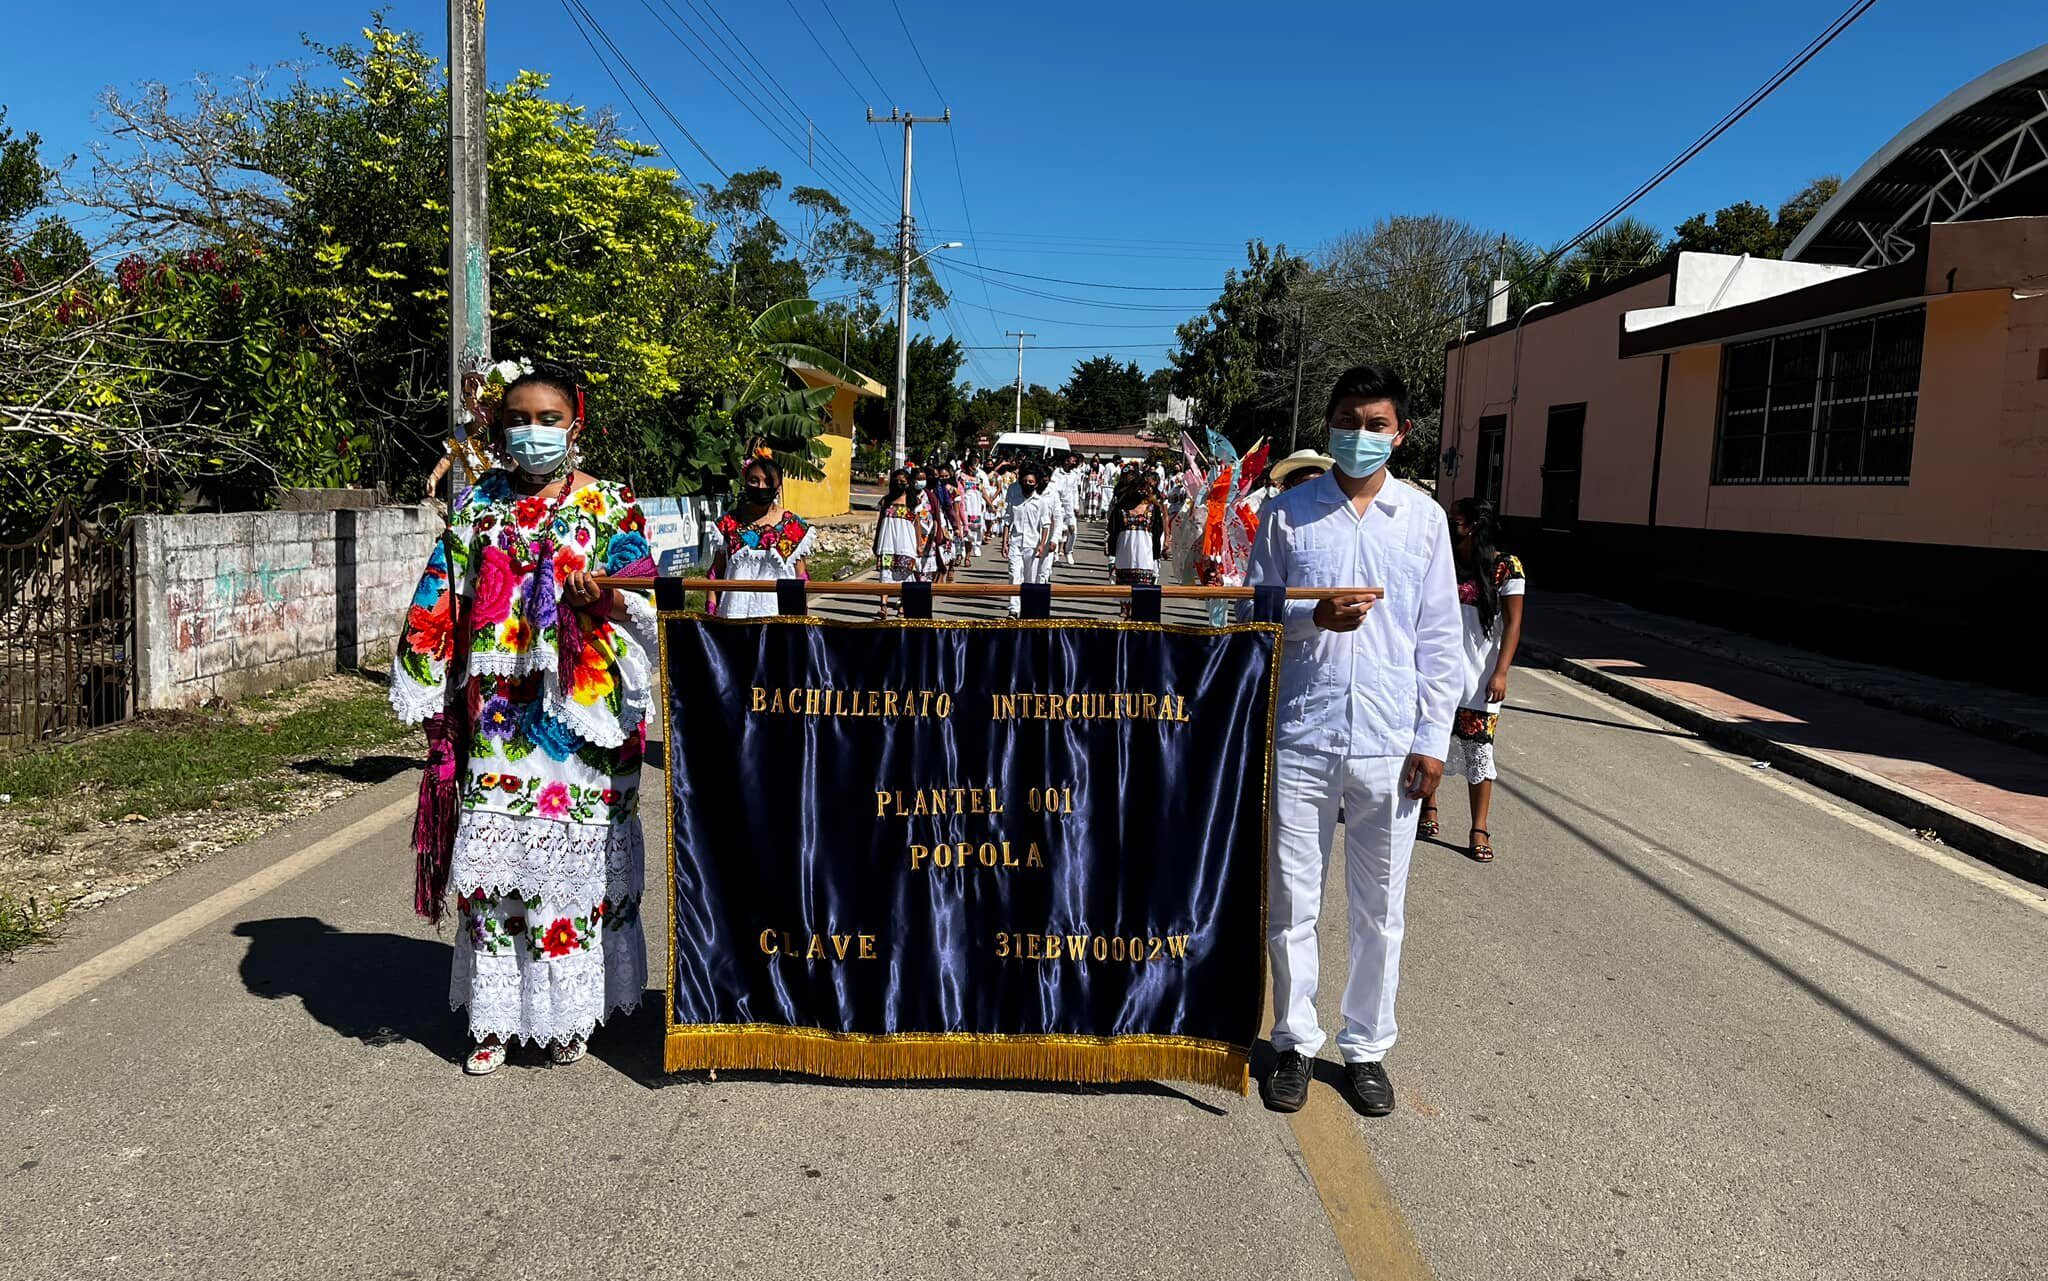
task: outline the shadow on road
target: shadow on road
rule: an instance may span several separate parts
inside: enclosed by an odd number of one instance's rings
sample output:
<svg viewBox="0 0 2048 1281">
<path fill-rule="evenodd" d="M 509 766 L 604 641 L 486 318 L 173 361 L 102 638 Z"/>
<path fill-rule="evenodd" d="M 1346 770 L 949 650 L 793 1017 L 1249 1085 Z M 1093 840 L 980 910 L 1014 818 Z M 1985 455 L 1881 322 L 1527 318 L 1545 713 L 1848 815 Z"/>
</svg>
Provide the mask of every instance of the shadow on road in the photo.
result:
<svg viewBox="0 0 2048 1281">
<path fill-rule="evenodd" d="M 310 1016 L 338 1034 L 375 1047 L 410 1041 L 455 1064 L 468 1052 L 460 1019 L 447 1009 L 446 988 L 453 952 L 448 943 L 383 933 L 347 934 L 319 919 L 304 916 L 247 921 L 236 926 L 233 933 L 250 941 L 238 972 L 249 992 L 268 1001 L 297 996 Z"/>
<path fill-rule="evenodd" d="M 320 758 L 297 761 L 290 765 L 290 769 L 303 774 L 322 774 L 361 784 L 378 784 L 421 768 L 421 758 L 385 754 L 361 756 L 350 762 L 338 762 Z"/>
<path fill-rule="evenodd" d="M 1519 778 L 1514 785 L 1501 784 L 1506 793 L 1575 838 L 1591 852 L 1613 865 L 1830 1011 L 2040 1152 L 2048 1155 L 2048 1135 L 1991 1095 L 1964 1082 L 1933 1056 L 1892 1033 L 1830 989 L 1803 974 L 1740 931 L 1608 845 L 1560 812 L 1569 805 L 1667 855 L 1708 873 L 1917 982 L 2014 1031 L 2038 1041 L 2038 1035 L 1982 1005 L 1849 938 L 1764 896 L 1673 850 L 1614 817 L 1587 809 L 1581 802 L 1529 778 Z M 1539 791 L 1552 802 L 1548 805 L 1531 794 Z"/>
<path fill-rule="evenodd" d="M 1513 716 L 1531 715 L 1553 719 L 1570 721 L 1638 733 L 1686 739 L 1692 739 L 1698 737 L 1688 731 L 1671 729 L 1661 729 L 1634 725 L 1619 721 L 1571 714 L 1518 704 L 1513 707 Z"/>
</svg>

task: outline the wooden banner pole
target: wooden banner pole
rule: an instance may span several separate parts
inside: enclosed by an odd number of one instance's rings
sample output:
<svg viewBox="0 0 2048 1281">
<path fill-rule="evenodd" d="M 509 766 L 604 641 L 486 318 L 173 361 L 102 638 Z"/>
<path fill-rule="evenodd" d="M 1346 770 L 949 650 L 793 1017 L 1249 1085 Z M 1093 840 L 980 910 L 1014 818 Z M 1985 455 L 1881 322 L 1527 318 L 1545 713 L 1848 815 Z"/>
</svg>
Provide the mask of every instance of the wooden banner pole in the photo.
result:
<svg viewBox="0 0 2048 1281">
<path fill-rule="evenodd" d="M 866 581 L 806 582 L 807 594 L 874 597 L 899 596 L 904 584 Z M 1256 590 L 1248 586 L 1169 586 L 1158 589 L 1166 599 L 1251 600 Z M 1006 583 L 931 583 L 933 597 L 1006 597 L 1019 595 L 1020 586 Z M 774 592 L 778 585 L 774 580 L 732 580 L 685 578 L 676 581 L 683 591 L 726 592 Z M 1118 585 L 1055 584 L 1049 589 L 1052 599 L 1126 599 L 1135 589 Z M 1288 588 L 1286 598 L 1296 600 L 1322 600 L 1336 597 L 1361 595 L 1379 599 L 1385 596 L 1384 588 L 1302 588 Z M 652 590 L 656 581 L 653 576 L 595 576 L 598 586 L 632 590 Z"/>
</svg>

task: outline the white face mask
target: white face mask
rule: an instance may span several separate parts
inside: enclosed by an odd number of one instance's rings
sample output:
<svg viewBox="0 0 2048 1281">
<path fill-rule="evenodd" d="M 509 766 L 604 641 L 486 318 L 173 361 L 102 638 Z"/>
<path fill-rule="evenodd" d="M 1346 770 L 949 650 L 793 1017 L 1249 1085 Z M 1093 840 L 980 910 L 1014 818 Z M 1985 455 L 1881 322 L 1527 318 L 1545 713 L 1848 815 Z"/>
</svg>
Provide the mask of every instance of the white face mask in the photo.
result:
<svg viewBox="0 0 2048 1281">
<path fill-rule="evenodd" d="M 537 477 L 552 476 L 560 470 L 568 458 L 570 443 L 570 428 L 566 425 L 550 425 L 534 423 L 513 425 L 506 429 L 507 453 L 522 471 Z"/>
</svg>

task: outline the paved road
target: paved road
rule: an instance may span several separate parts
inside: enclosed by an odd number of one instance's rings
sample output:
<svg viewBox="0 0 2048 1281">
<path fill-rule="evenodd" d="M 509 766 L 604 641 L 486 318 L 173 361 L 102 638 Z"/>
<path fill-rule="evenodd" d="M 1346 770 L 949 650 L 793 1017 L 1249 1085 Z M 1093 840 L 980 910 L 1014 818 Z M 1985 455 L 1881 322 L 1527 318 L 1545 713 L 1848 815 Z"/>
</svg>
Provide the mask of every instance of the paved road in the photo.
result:
<svg viewBox="0 0 2048 1281">
<path fill-rule="evenodd" d="M 0 969 L 0 1278 L 596 1275 L 1320 1277 L 1415 1274 L 1372 1264 L 1411 1240 L 1441 1278 L 2038 1278 L 2048 1229 L 2048 906 L 2040 895 L 1577 687 L 1525 671 L 1504 721 L 1492 867 L 1425 845 L 1414 874 L 1394 1117 L 1361 1122 L 1326 1087 L 1295 1125 L 1235 1096 L 1190 1086 L 1094 1090 L 832 1085 L 761 1077 L 663 1078 L 650 1011 L 608 1029 L 576 1069 L 515 1066 L 480 1082 L 460 1076 L 458 1030 L 444 1010 L 448 944 L 409 914 L 408 779 L 400 777 L 317 818 L 90 912 L 63 943 Z"/>
</svg>

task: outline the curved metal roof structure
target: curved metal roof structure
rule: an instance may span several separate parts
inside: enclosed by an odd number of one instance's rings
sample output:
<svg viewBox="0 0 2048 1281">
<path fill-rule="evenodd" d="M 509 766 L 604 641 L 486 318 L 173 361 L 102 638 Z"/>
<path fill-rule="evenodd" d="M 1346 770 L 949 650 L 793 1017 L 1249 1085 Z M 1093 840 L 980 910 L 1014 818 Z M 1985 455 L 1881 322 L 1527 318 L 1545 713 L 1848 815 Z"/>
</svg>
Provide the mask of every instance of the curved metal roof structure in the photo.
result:
<svg viewBox="0 0 2048 1281">
<path fill-rule="evenodd" d="M 1992 69 L 1946 97 L 1876 152 L 1846 183 L 1788 248 L 1787 259 L 1875 267 L 1901 262 L 1913 253 L 1916 231 L 1930 223 L 2048 212 L 2048 44 Z"/>
</svg>

